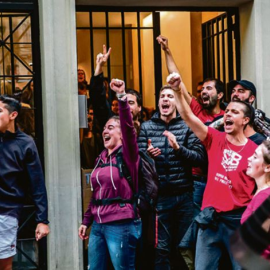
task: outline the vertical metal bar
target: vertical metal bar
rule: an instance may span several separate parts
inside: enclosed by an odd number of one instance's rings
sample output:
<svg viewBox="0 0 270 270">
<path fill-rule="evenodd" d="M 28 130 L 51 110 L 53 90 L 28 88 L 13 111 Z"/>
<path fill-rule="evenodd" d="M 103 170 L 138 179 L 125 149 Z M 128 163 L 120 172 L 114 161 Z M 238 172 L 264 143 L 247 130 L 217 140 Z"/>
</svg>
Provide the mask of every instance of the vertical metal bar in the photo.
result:
<svg viewBox="0 0 270 270">
<path fill-rule="evenodd" d="M 15 81 L 14 70 L 15 66 L 14 61 L 14 54 L 13 41 L 12 24 L 12 17 L 9 17 L 9 21 L 10 35 L 10 42 L 11 58 L 11 71 L 10 69 L 11 75 L 10 73 L 11 77 L 12 93 L 14 93 L 15 89 Z"/>
<path fill-rule="evenodd" d="M 222 50 L 223 66 L 223 82 L 226 83 L 226 66 L 225 51 L 225 39 L 224 34 L 225 36 L 224 31 L 224 17 L 222 17 Z"/>
<path fill-rule="evenodd" d="M 217 76 L 218 75 L 217 77 L 220 81 L 220 51 L 219 36 L 220 36 L 219 31 L 219 23 L 220 19 L 217 19 L 216 22 L 216 30 L 217 46 L 217 74 L 218 72 Z"/>
<path fill-rule="evenodd" d="M 124 13 L 122 10 L 121 14 L 122 30 L 122 48 L 123 64 L 123 75 L 125 83 L 127 83 L 126 80 L 127 80 L 126 73 L 126 56 L 125 39 L 125 24 L 124 17 Z"/>
<path fill-rule="evenodd" d="M 211 24 L 207 23 L 207 55 L 208 59 L 207 68 L 207 77 L 212 77 L 212 67 L 211 50 L 211 38 L 210 25 Z"/>
<path fill-rule="evenodd" d="M 204 24 L 202 24 L 202 41 L 203 57 L 203 77 L 204 79 L 207 78 L 207 53 L 206 36 L 206 25 Z"/>
<path fill-rule="evenodd" d="M 161 52 L 160 45 L 156 42 L 156 38 L 159 34 L 160 36 L 160 13 L 158 12 L 153 12 L 153 27 L 154 25 L 153 32 L 154 56 L 155 82 L 155 92 L 156 108 L 158 108 L 159 93 L 162 86 L 162 67 Z"/>
<path fill-rule="evenodd" d="M 241 61 L 240 44 L 240 37 L 239 20 L 239 12 L 236 12 L 235 15 L 234 33 L 235 40 L 235 44 L 236 62 L 236 80 L 240 80 L 241 78 L 240 61 Z"/>
<path fill-rule="evenodd" d="M 233 60 L 233 50 L 232 33 L 232 16 L 231 12 L 228 12 L 227 15 L 227 36 L 228 42 L 227 40 L 228 48 L 228 59 L 229 77 L 229 81 L 233 80 L 234 69 Z"/>
<path fill-rule="evenodd" d="M 4 46 L 0 46 L 2 47 L 1 50 L 3 62 L 3 81 L 4 83 L 2 84 L 0 81 L 0 94 L 5 93 L 5 78 L 6 80 L 5 74 L 6 76 L 5 71 L 5 59 L 4 50 Z M 1 28 L 1 40 L 3 40 L 3 28 Z M 3 17 L 1 12 L 1 25 L 3 25 Z M 3 84 L 3 89 L 1 89 L 1 84 L 2 86 Z"/>
<path fill-rule="evenodd" d="M 212 71 L 211 77 L 215 77 L 213 78 L 217 77 L 215 75 L 215 51 L 214 36 L 214 22 L 213 20 L 209 23 L 211 23 L 211 53 L 212 61 L 211 65 Z"/>
<path fill-rule="evenodd" d="M 91 62 L 91 66 L 92 74 L 94 74 L 95 68 L 94 62 L 95 64 L 94 48 L 93 31 L 93 20 L 92 13 L 93 12 L 89 11 L 89 17 L 90 33 L 90 48 Z"/>
<path fill-rule="evenodd" d="M 141 57 L 142 59 L 141 50 L 141 34 L 140 30 L 141 32 L 140 23 L 140 12 L 137 12 L 137 22 L 138 28 L 137 32 L 138 40 L 138 61 L 139 77 L 139 91 L 142 97 L 143 100 L 142 91 L 142 61 Z"/>
</svg>

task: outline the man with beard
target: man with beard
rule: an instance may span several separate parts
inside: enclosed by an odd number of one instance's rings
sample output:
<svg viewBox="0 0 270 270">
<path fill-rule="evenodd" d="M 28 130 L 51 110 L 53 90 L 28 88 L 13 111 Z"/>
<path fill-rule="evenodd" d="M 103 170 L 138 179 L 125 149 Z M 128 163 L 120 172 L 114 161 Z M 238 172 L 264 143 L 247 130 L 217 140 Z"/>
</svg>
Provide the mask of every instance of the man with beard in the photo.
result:
<svg viewBox="0 0 270 270">
<path fill-rule="evenodd" d="M 233 258 L 230 250 L 229 239 L 232 234 L 240 224 L 240 220 L 243 212 L 253 196 L 255 186 L 254 179 L 245 174 L 248 163 L 248 159 L 254 152 L 258 146 L 244 135 L 244 127 L 251 121 L 254 116 L 254 111 L 251 105 L 241 101 L 234 101 L 230 102 L 226 109 L 224 117 L 224 124 L 225 132 L 221 132 L 205 125 L 193 114 L 184 97 L 184 94 L 180 86 L 180 76 L 177 74 L 171 74 L 167 80 L 175 92 L 177 109 L 183 119 L 205 146 L 208 154 L 208 179 L 206 189 L 203 198 L 202 212 L 195 219 L 196 223 L 199 227 L 197 236 L 195 266 L 195 270 L 218 269 L 220 265 L 220 259 L 223 254 L 228 253 L 231 263 L 232 269 L 242 269 Z"/>
<path fill-rule="evenodd" d="M 176 111 L 175 94 L 170 86 L 166 85 L 161 88 L 160 93 L 158 106 L 160 112 L 156 112 L 150 120 L 142 123 L 140 133 L 138 139 L 138 143 L 140 151 L 147 151 L 150 156 L 155 159 L 156 168 L 159 175 L 159 190 L 157 206 L 158 220 L 158 244 L 156 249 L 155 264 L 155 269 L 170 269 L 170 259 L 175 251 L 187 229 L 191 223 L 193 218 L 193 200 L 192 195 L 193 185 L 191 176 L 193 164 L 198 166 L 205 162 L 206 158 L 206 154 L 204 148 L 198 139 L 188 127 Z M 180 251 L 187 264 L 190 264 L 191 256 L 185 249 Z M 193 269 L 191 264 L 188 269 Z M 178 260 L 180 256 L 175 256 Z"/>
<path fill-rule="evenodd" d="M 251 105 L 252 105 L 256 98 L 256 89 L 255 85 L 251 82 L 247 80 L 243 80 L 237 81 L 238 80 L 234 80 L 230 82 L 229 83 L 229 93 L 231 93 L 231 100 L 234 101 L 242 101 L 246 102 Z M 254 142 L 258 145 L 259 145 L 265 140 L 265 136 L 259 133 L 254 130 L 254 123 L 252 122 L 247 125 L 244 131 L 245 136 Z M 211 126 L 218 129 L 224 124 L 224 119 L 222 118 L 216 121 L 209 126 Z"/>
<path fill-rule="evenodd" d="M 173 58 L 171 51 L 168 45 L 168 39 L 161 35 L 157 37 L 157 40 L 165 54 L 165 56 L 168 72 L 171 73 L 175 72 L 179 74 L 181 79 L 181 88 L 183 92 L 185 99 L 190 106 L 193 113 L 204 123 L 208 125 L 215 119 L 224 115 L 224 111 L 220 108 L 220 104 L 224 95 L 224 85 L 219 79 L 213 78 L 208 78 L 203 81 L 202 89 L 201 94 L 201 102 L 199 102 L 194 98 L 190 96 L 182 80 L 181 76 Z"/>
</svg>

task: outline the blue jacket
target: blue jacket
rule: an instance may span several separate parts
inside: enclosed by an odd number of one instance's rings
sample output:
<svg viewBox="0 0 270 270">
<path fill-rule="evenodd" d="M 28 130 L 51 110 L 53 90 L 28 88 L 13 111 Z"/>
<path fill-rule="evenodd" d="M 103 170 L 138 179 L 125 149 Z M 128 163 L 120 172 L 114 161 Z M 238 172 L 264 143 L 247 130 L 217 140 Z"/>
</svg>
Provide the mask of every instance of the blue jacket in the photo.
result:
<svg viewBox="0 0 270 270">
<path fill-rule="evenodd" d="M 18 128 L 14 134 L 8 131 L 4 133 L 0 133 L 0 211 L 2 212 L 11 209 L 20 209 L 23 205 L 25 201 L 26 195 L 30 193 L 36 207 L 36 219 L 37 223 L 48 223 L 48 208 L 47 197 L 43 173 L 36 146 L 32 138 L 21 131 Z"/>
</svg>

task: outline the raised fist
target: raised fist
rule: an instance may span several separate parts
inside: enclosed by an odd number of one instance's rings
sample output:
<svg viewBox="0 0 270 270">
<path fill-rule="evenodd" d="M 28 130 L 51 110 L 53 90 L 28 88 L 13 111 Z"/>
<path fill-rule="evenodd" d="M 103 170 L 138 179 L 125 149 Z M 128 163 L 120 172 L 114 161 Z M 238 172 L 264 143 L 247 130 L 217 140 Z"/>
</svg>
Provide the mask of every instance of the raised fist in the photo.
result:
<svg viewBox="0 0 270 270">
<path fill-rule="evenodd" d="M 115 92 L 118 94 L 121 94 L 125 92 L 125 82 L 121 80 L 117 79 L 112 79 L 110 84 L 110 88 Z"/>
<path fill-rule="evenodd" d="M 167 78 L 167 80 L 168 84 L 173 88 L 171 89 L 178 90 L 179 90 L 181 81 L 180 76 L 178 73 L 172 72 L 174 73 L 171 73 Z"/>
<path fill-rule="evenodd" d="M 168 39 L 165 37 L 161 35 L 159 35 L 156 39 L 161 46 L 162 50 L 167 51 L 169 49 L 168 44 Z"/>
</svg>

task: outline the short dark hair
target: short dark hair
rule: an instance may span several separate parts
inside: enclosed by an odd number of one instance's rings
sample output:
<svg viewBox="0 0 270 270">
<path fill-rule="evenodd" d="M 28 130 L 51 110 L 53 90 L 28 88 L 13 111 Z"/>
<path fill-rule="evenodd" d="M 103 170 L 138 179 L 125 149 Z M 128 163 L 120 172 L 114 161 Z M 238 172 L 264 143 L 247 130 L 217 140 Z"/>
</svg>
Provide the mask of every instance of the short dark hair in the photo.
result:
<svg viewBox="0 0 270 270">
<path fill-rule="evenodd" d="M 167 89 L 173 90 L 171 86 L 172 85 L 166 84 L 168 85 L 163 85 L 160 90 L 159 94 L 159 98 L 162 92 L 163 91 Z"/>
<path fill-rule="evenodd" d="M 11 113 L 15 111 L 19 114 L 20 110 L 21 110 L 21 106 L 20 102 L 16 99 L 10 96 L 6 95 L 0 95 L 0 100 L 4 105 L 5 103 L 5 107 L 9 112 L 10 113 Z"/>
<path fill-rule="evenodd" d="M 203 81 L 199 81 L 201 82 L 198 82 L 197 86 L 202 86 L 204 82 Z"/>
<path fill-rule="evenodd" d="M 225 93 L 224 89 L 225 91 L 224 83 L 220 80 L 216 78 L 207 78 L 205 79 L 204 79 L 203 83 L 211 81 L 214 81 L 215 83 L 215 87 L 217 91 L 218 95 L 220 93 Z"/>
<path fill-rule="evenodd" d="M 142 97 L 140 93 L 134 89 L 130 88 L 126 89 L 126 94 L 130 94 L 135 96 L 136 98 L 136 99 L 138 106 L 142 107 Z"/>
<path fill-rule="evenodd" d="M 247 126 L 249 124 L 253 124 L 254 120 L 255 114 L 254 108 L 248 103 L 244 101 L 239 100 L 235 100 L 230 102 L 238 103 L 244 105 L 245 109 L 243 110 L 244 114 L 244 116 L 249 118 L 250 119 L 248 123 L 247 122 Z"/>
</svg>

